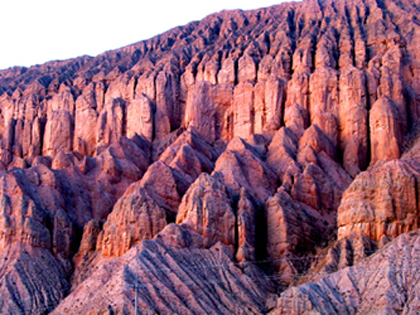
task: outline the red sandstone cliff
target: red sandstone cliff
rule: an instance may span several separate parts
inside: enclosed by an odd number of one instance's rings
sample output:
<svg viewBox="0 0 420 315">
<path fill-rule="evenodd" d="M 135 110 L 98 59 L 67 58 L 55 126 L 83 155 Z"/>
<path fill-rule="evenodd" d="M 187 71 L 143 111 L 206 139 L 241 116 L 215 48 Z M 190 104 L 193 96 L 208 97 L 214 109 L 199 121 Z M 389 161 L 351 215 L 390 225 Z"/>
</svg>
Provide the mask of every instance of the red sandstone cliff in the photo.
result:
<svg viewBox="0 0 420 315">
<path fill-rule="evenodd" d="M 150 39 L 93 58 L 88 56 L 26 68 L 0 70 L 0 313 L 11 314 L 133 314 L 136 302 L 143 313 L 216 314 L 284 313 L 347 314 L 383 313 L 410 314 L 418 312 L 420 305 L 416 291 L 418 260 L 420 153 L 419 147 L 420 92 L 420 30 L 418 1 L 396 0 L 308 0 L 252 11 L 224 11 Z"/>
</svg>

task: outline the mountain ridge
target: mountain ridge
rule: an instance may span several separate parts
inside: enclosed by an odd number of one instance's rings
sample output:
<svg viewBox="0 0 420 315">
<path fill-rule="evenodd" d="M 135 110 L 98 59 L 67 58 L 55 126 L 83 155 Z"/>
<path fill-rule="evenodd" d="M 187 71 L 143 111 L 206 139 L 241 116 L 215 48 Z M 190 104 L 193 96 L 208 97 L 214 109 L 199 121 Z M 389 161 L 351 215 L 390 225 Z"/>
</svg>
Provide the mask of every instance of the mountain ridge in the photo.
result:
<svg viewBox="0 0 420 315">
<path fill-rule="evenodd" d="M 367 265 L 386 254 L 388 258 L 377 269 L 386 271 L 396 252 L 418 247 L 420 170 L 416 127 L 420 116 L 417 48 L 420 44 L 417 2 L 389 0 L 306 0 L 250 11 L 222 11 L 150 39 L 94 57 L 82 57 L 23 69 L 17 68 L 0 71 L 0 262 L 0 310 L 7 314 L 129 314 L 137 304 L 146 313 L 276 314 L 392 312 L 406 315 L 419 307 L 415 297 L 406 300 L 404 279 L 388 276 L 381 280 Z M 413 277 L 417 278 L 415 253 L 404 255 L 394 274 L 406 265 L 413 266 Z M 357 288 L 366 281 L 387 282 L 361 294 Z M 349 276 L 350 282 L 340 282 L 341 275 Z M 383 295 L 391 297 L 391 302 L 382 300 Z M 353 272 L 364 276 L 352 279 Z"/>
</svg>

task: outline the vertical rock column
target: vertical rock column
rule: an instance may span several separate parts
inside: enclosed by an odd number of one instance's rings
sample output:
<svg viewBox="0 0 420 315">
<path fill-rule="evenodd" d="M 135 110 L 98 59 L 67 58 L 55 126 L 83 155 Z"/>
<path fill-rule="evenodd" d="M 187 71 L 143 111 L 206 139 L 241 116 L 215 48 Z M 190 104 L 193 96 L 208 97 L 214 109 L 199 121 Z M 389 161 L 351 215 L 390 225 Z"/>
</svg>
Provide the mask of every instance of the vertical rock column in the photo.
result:
<svg viewBox="0 0 420 315">
<path fill-rule="evenodd" d="M 128 104 L 127 109 L 127 137 L 132 138 L 136 134 L 143 136 L 146 140 L 152 141 L 153 139 L 154 124 L 153 117 L 153 107 L 152 103 L 146 95 L 141 94 Z"/>
<path fill-rule="evenodd" d="M 354 177 L 362 170 L 366 169 L 368 162 L 368 113 L 366 108 L 367 104 L 365 85 L 365 76 L 362 71 L 352 66 L 348 66 L 341 70 L 339 85 L 340 95 L 339 117 L 340 127 L 340 146 L 343 153 L 343 167 Z"/>
<path fill-rule="evenodd" d="M 69 112 L 64 110 L 57 110 L 52 112 L 51 116 L 47 121 L 44 136 L 43 155 L 53 156 L 60 151 L 68 152 L 72 150 L 73 142 L 73 118 Z"/>
<path fill-rule="evenodd" d="M 233 122 L 234 120 L 233 132 L 234 136 L 237 136 L 242 138 L 247 139 L 254 133 L 254 88 L 252 83 L 248 81 L 240 83 L 236 86 L 234 91 L 233 110 Z"/>
<path fill-rule="evenodd" d="M 82 154 L 91 156 L 94 155 L 96 148 L 96 125 L 98 117 L 97 109 L 96 94 L 97 87 L 92 84 L 86 87 L 76 101 L 75 122 L 74 143 L 73 145 L 75 150 Z"/>
</svg>

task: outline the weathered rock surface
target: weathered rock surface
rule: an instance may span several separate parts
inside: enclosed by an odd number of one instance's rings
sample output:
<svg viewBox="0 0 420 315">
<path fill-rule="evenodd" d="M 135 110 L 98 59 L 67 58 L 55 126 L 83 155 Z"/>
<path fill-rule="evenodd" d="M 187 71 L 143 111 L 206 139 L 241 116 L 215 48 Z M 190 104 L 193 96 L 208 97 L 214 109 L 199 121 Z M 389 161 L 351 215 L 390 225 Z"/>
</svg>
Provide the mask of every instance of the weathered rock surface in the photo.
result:
<svg viewBox="0 0 420 315">
<path fill-rule="evenodd" d="M 275 270 L 279 275 L 279 281 L 288 284 L 293 281 L 298 274 L 310 267 L 300 255 L 311 252 L 318 245 L 326 241 L 331 233 L 333 223 L 325 216 L 308 206 L 295 200 L 281 187 L 278 193 L 268 200 L 266 205 L 267 225 L 267 254 Z"/>
<path fill-rule="evenodd" d="M 101 251 L 104 256 L 120 256 L 126 252 L 134 245 L 144 240 L 151 239 L 166 226 L 169 221 L 167 217 L 175 212 L 180 202 L 178 193 L 176 189 L 176 182 L 172 171 L 168 166 L 161 162 L 157 162 L 150 166 L 147 172 L 141 180 L 130 185 L 122 197 L 117 201 L 104 226 L 102 231 L 98 236 L 97 245 L 97 249 Z"/>
<path fill-rule="evenodd" d="M 26 68 L 18 67 L 0 71 L 0 313 L 45 314 L 57 307 L 55 314 L 105 313 L 120 314 L 134 313 L 134 281 L 139 278 L 139 305 L 145 313 L 264 313 L 276 308 L 276 312 L 361 313 L 375 312 L 414 313 L 419 303 L 409 287 L 415 287 L 417 260 L 401 240 L 416 247 L 418 231 L 393 243 L 395 236 L 419 229 L 419 181 L 420 57 L 419 7 L 414 0 L 305 0 L 252 11 L 222 11 L 147 40 L 93 57 L 83 57 Z M 368 269 L 373 263 L 380 267 L 376 273 Z M 402 256 L 391 248 L 402 248 Z M 386 260 L 377 258 L 388 252 Z"/>
<path fill-rule="evenodd" d="M 187 239 L 179 242 L 190 245 L 186 247 L 175 246 L 171 239 L 173 234 L 165 229 L 156 239 L 144 242 L 138 247 L 132 249 L 118 259 L 103 262 L 100 267 L 56 308 L 52 314 L 59 314 L 66 313 L 70 314 L 104 312 L 109 311 L 134 313 L 136 282 L 138 294 L 137 298 L 139 309 L 149 312 L 188 314 L 200 313 L 217 314 L 258 314 L 264 311 L 265 307 L 264 299 L 270 292 L 271 286 L 259 269 L 251 265 L 243 270 L 232 261 L 230 251 L 219 243 L 208 249 L 190 247 L 192 242 Z M 198 240 L 192 234 L 192 239 Z"/>
<path fill-rule="evenodd" d="M 203 173 L 190 187 L 184 196 L 177 215 L 176 223 L 185 226 L 203 236 L 203 245 L 207 248 L 219 242 L 223 243 L 233 251 L 235 243 L 235 223 L 236 219 L 235 214 L 230 205 L 230 200 L 226 192 L 226 188 L 219 182 L 211 178 L 209 174 Z"/>
<path fill-rule="evenodd" d="M 268 198 L 275 190 L 277 186 L 277 181 L 274 173 L 261 158 L 259 152 L 249 144 L 240 138 L 236 137 L 229 143 L 226 149 L 216 162 L 215 168 L 213 174 L 214 177 L 219 180 L 232 190 L 235 194 L 239 195 L 241 188 L 245 188 L 253 197 L 262 202 Z"/>
<path fill-rule="evenodd" d="M 202 172 L 211 173 L 214 167 L 214 163 L 220 154 L 221 150 L 209 143 L 192 127 L 182 133 L 159 157 L 159 161 L 164 162 L 178 173 L 188 187 Z M 185 194 L 185 189 L 183 192 L 181 187 L 178 188 Z M 179 183 L 178 186 L 182 186 Z"/>
<path fill-rule="evenodd" d="M 1 252 L 4 257 L 1 270 L 3 285 L 1 293 L 7 303 L 2 304 L 1 312 L 13 314 L 17 312 L 43 314 L 53 309 L 68 292 L 71 286 L 70 279 L 73 271 L 72 260 L 78 250 L 80 254 L 73 259 L 76 265 L 83 261 L 83 257 L 96 249 L 96 239 L 100 229 L 99 221 L 110 212 L 106 202 L 107 198 L 117 198 L 120 191 L 125 190 L 128 182 L 133 181 L 136 175 L 133 171 L 134 165 L 138 176 L 142 172 L 131 160 L 136 160 L 137 165 L 141 166 L 142 159 L 135 159 L 129 155 L 131 144 L 131 154 L 137 152 L 139 157 L 148 156 L 133 142 L 122 141 L 113 145 L 94 160 L 90 158 L 78 159 L 79 155 L 66 154 L 60 151 L 52 161 L 39 159 L 39 164 L 26 170 L 14 168 L 1 177 L 1 198 L 3 206 L 1 213 Z M 118 175 L 114 172 L 111 176 L 108 171 L 115 170 L 116 163 L 123 167 Z M 82 242 L 79 249 L 80 235 L 84 228 L 84 233 Z M 17 297 L 23 294 L 29 298 L 24 300 Z M 51 169 L 44 164 L 51 165 L 57 169 Z M 125 157 L 119 154 L 128 154 Z M 113 166 L 107 168 L 107 164 Z"/>
<path fill-rule="evenodd" d="M 353 232 L 345 237 L 337 241 L 333 246 L 328 249 L 328 253 L 325 257 L 321 257 L 320 262 L 317 267 L 323 266 L 322 267 L 318 272 L 314 276 L 317 278 L 321 278 L 326 273 L 331 273 L 361 263 L 369 256 L 375 252 L 377 248 L 383 247 L 391 239 L 384 237 L 381 241 L 383 242 L 376 242 L 364 235 L 366 234 Z"/>
<path fill-rule="evenodd" d="M 418 282 L 418 266 L 420 239 L 419 231 L 405 234 L 363 262 L 353 267 L 345 269 L 327 276 L 314 283 L 309 283 L 289 289 L 282 293 L 277 303 L 277 309 L 269 314 L 338 314 L 415 314 L 419 311 Z"/>
<path fill-rule="evenodd" d="M 68 272 L 60 260 L 53 256 L 50 250 L 25 244 L 15 243 L 4 248 L 1 252 L 1 271 L 0 290 L 2 298 L 0 302 L 0 308 L 3 314 L 48 314 L 58 305 L 67 294 L 70 287 L 69 279 L 66 276 Z M 40 301 L 35 304 L 34 301 Z"/>
<path fill-rule="evenodd" d="M 363 233 L 375 241 L 380 241 L 382 237 L 387 236 L 393 238 L 405 232 L 419 228 L 419 208 L 418 199 L 419 193 L 418 189 L 420 176 L 418 164 L 413 161 L 395 160 L 373 168 L 360 174 L 349 187 L 343 196 L 338 212 L 338 239 L 343 238 L 351 232 Z"/>
<path fill-rule="evenodd" d="M 261 232 L 261 224 L 265 229 L 265 217 L 263 214 L 262 207 L 247 193 L 245 189 L 242 189 L 240 193 L 240 198 L 237 207 L 237 239 L 238 237 L 237 245 L 238 249 L 237 249 L 235 258 L 239 262 L 246 260 L 252 262 L 256 261 L 261 255 L 259 246 L 260 242 L 264 244 L 265 239 Z"/>
</svg>

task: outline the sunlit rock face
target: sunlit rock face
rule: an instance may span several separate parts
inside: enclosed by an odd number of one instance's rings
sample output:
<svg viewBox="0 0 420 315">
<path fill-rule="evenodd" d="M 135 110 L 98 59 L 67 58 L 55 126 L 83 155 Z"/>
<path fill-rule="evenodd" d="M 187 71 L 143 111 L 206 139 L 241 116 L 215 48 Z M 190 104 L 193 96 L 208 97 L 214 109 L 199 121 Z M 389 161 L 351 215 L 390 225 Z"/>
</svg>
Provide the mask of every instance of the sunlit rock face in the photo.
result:
<svg viewBox="0 0 420 315">
<path fill-rule="evenodd" d="M 143 313 L 182 314 L 308 314 L 416 313 L 419 304 L 414 283 L 418 274 L 419 182 L 420 56 L 419 8 L 414 1 L 304 0 L 252 11 L 222 11 L 147 40 L 94 57 L 83 57 L 26 68 L 15 67 L 0 72 L 0 314 L 133 314 L 136 304 Z"/>
</svg>

